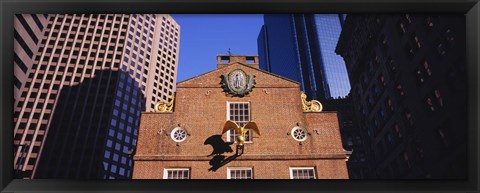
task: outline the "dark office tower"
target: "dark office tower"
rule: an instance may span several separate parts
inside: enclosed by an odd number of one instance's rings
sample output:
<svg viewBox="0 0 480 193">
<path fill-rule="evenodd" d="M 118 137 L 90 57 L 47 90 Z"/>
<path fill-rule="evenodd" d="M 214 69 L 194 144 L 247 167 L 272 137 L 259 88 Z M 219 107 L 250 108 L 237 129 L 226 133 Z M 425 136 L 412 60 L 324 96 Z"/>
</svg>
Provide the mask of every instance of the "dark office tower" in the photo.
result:
<svg viewBox="0 0 480 193">
<path fill-rule="evenodd" d="M 340 20 L 342 27 L 344 25 L 346 18 L 347 14 L 340 14 Z"/>
<path fill-rule="evenodd" d="M 179 40 L 179 27 L 169 15 L 75 14 L 71 15 L 54 15 L 50 17 L 33 64 L 15 110 L 14 142 L 17 146 L 14 161 L 16 178 L 58 178 L 81 179 L 131 179 L 133 166 L 132 155 L 135 152 L 140 112 L 151 110 L 154 103 L 173 94 L 175 82 Z"/>
<path fill-rule="evenodd" d="M 400 15 L 348 15 L 336 51 L 343 57 L 346 63 L 352 87 L 351 93 L 364 141 L 369 147 L 367 153 L 371 160 L 369 178 L 420 179 L 427 178 L 438 179 L 460 179 L 466 177 L 466 131 L 466 66 L 465 54 L 466 44 L 465 19 L 464 15 L 419 15 L 404 14 Z"/>
<path fill-rule="evenodd" d="M 311 98 L 321 100 L 343 97 L 347 96 L 350 90 L 350 86 L 344 62 L 341 57 L 335 54 L 335 47 L 340 33 L 342 29 L 341 26 L 342 15 L 336 14 L 296 14 L 274 15 L 265 14 L 264 17 L 264 24 L 258 38 L 258 45 L 260 68 L 296 81 L 301 82 L 302 90 Z"/>
<path fill-rule="evenodd" d="M 347 97 L 339 99 L 325 100 L 321 102 L 323 106 L 323 111 L 337 111 L 338 120 L 342 142 L 343 148 L 346 150 L 351 151 L 351 154 L 347 162 L 348 173 L 350 179 L 364 179 L 369 170 L 366 149 L 369 147 L 364 143 L 362 141 L 361 132 L 358 127 L 358 123 L 353 105 L 352 97 L 349 94 Z"/>
<path fill-rule="evenodd" d="M 349 172 L 349 177 L 353 179 L 359 178 L 363 178 L 363 171 L 365 167 L 361 165 L 366 163 L 366 159 L 363 144 L 356 134 L 357 126 L 354 114 L 349 111 L 353 108 L 351 99 L 346 98 L 350 91 L 350 85 L 345 65 L 343 59 L 335 53 L 335 48 L 342 29 L 343 22 L 347 14 L 293 14 L 271 15 L 267 14 L 264 17 L 264 23 L 258 37 L 259 64 L 261 69 L 271 72 L 296 81 L 300 82 L 302 91 L 306 93 L 309 98 L 320 100 L 324 105 L 324 109 L 328 111 L 338 111 L 338 116 L 344 148 L 347 150 L 354 150 L 351 156 L 352 160 L 347 161 L 347 165 Z"/>
<path fill-rule="evenodd" d="M 132 155 L 136 145 L 140 112 L 145 110 L 144 103 L 145 98 L 138 83 L 125 72 L 116 70 L 101 70 L 96 72 L 94 78 L 87 78 L 77 85 L 68 86 L 64 85 L 56 103 L 56 108 L 48 132 L 48 136 L 44 144 L 39 164 L 35 174 L 35 178 L 83 179 L 127 179 L 131 177 L 133 164 Z"/>
<path fill-rule="evenodd" d="M 47 14 L 16 14 L 14 17 L 14 74 L 14 98 L 15 100 L 14 105 L 17 105 L 20 95 L 20 90 L 25 84 L 27 80 L 28 73 L 32 66 L 34 60 L 34 56 L 38 49 L 39 42 L 43 37 L 43 31 L 46 27 L 48 16 Z"/>
</svg>

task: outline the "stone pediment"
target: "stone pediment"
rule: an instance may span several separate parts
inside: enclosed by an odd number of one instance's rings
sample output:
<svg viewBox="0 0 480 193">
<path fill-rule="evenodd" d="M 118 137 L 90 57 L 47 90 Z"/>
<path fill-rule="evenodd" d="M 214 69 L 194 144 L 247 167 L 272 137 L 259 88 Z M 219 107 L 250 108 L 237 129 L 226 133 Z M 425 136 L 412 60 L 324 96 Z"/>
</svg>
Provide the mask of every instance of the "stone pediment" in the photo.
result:
<svg viewBox="0 0 480 193">
<path fill-rule="evenodd" d="M 222 87 L 222 75 L 227 75 L 231 72 L 237 69 L 240 69 L 246 73 L 246 75 L 254 77 L 255 88 L 269 88 L 273 87 L 280 88 L 291 88 L 300 87 L 300 84 L 297 82 L 256 68 L 237 62 L 221 68 L 217 69 L 211 71 L 191 78 L 178 83 L 177 84 L 177 88 L 181 88 L 194 87 L 218 88 Z"/>
</svg>

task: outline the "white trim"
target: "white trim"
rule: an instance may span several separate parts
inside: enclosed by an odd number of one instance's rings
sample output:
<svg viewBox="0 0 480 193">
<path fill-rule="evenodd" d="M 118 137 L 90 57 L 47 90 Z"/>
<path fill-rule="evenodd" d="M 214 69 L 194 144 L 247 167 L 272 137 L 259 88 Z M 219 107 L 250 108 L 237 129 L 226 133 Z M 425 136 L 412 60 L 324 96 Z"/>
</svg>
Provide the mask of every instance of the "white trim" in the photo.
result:
<svg viewBox="0 0 480 193">
<path fill-rule="evenodd" d="M 293 127 L 290 134 L 291 134 L 292 138 L 296 140 L 297 141 L 301 142 L 306 140 L 308 138 L 308 134 L 306 133 L 308 133 L 306 129 L 298 126 L 294 126 L 296 127 Z M 305 137 L 302 139 L 298 139 L 294 136 L 294 132 L 297 130 L 303 130 L 305 133 Z"/>
<path fill-rule="evenodd" d="M 251 119 L 251 106 L 250 101 L 245 102 L 241 101 L 226 101 L 227 110 L 226 116 L 226 120 L 230 120 L 230 104 L 236 104 L 234 103 L 241 104 L 248 104 L 249 119 L 250 117 Z M 243 143 L 253 143 L 253 132 L 249 131 L 248 131 L 250 134 L 250 141 L 246 141 Z M 233 142 L 231 141 L 230 140 L 230 130 L 226 132 L 227 136 L 226 138 L 226 142 Z M 235 143 L 236 143 L 235 139 L 234 142 Z"/>
<path fill-rule="evenodd" d="M 225 120 L 229 120 L 230 110 L 230 103 L 232 102 L 226 101 L 226 115 Z"/>
<path fill-rule="evenodd" d="M 227 179 L 231 179 L 231 170 L 250 170 L 252 175 L 251 178 L 254 179 L 253 168 L 251 167 L 227 167 Z"/>
<path fill-rule="evenodd" d="M 317 179 L 315 169 L 314 167 L 289 167 L 290 179 L 293 179 L 293 170 L 304 169 L 309 169 L 313 170 L 314 178 L 315 179 Z"/>
<path fill-rule="evenodd" d="M 163 179 L 168 179 L 168 171 L 186 171 L 184 170 L 188 171 L 189 176 L 188 179 L 190 179 L 190 168 L 164 168 L 163 175 Z"/>
<path fill-rule="evenodd" d="M 180 127 L 177 127 L 173 129 L 170 134 L 171 139 L 176 142 L 181 142 L 185 141 L 188 135 L 187 136 L 187 131 L 184 129 Z M 177 139 L 175 139 L 174 133 L 179 130 L 183 130 L 185 132 L 185 136 L 184 138 L 179 140 Z"/>
</svg>

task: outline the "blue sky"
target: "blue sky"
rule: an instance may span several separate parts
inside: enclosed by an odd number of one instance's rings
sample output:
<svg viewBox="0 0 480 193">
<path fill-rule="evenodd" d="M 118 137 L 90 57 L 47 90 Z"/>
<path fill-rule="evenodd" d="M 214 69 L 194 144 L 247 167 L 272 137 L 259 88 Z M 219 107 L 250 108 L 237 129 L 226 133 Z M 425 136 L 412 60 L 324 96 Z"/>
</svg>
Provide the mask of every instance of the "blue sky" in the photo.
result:
<svg viewBox="0 0 480 193">
<path fill-rule="evenodd" d="M 230 47 L 232 54 L 248 54 L 257 55 L 257 39 L 260 29 L 263 24 L 263 14 L 173 14 L 171 15 L 180 26 L 180 47 L 177 82 L 193 77 L 212 70 L 216 69 L 216 56 L 219 54 L 227 54 Z"/>
</svg>

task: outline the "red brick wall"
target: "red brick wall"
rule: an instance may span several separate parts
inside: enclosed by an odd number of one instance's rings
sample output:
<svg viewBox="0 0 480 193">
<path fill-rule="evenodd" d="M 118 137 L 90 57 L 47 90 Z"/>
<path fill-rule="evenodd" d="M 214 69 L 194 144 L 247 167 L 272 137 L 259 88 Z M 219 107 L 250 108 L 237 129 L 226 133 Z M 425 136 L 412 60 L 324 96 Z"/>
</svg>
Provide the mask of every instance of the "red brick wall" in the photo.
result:
<svg viewBox="0 0 480 193">
<path fill-rule="evenodd" d="M 343 171 L 339 168 L 345 168 L 345 163 L 340 161 L 334 161 L 326 159 L 320 159 L 318 160 L 290 160 L 280 161 L 276 160 L 270 161 L 257 161 L 259 160 L 251 161 L 232 161 L 227 165 L 218 169 L 217 171 L 209 171 L 210 166 L 208 161 L 167 161 L 161 162 L 149 161 L 135 162 L 134 178 L 141 179 L 163 179 L 164 168 L 190 168 L 190 175 L 192 179 L 227 179 L 227 167 L 252 167 L 254 179 L 290 179 L 290 172 L 289 167 L 315 167 L 315 174 L 318 179 L 344 179 L 348 178 L 346 171 Z"/>
<path fill-rule="evenodd" d="M 336 112 L 303 113 L 301 104 L 299 84 L 240 64 L 235 64 L 177 84 L 174 113 L 142 113 L 137 150 L 135 157 L 134 174 L 133 178 L 140 179 L 158 179 L 163 177 L 163 168 L 168 167 L 186 167 L 191 168 L 191 178 L 213 178 L 226 179 L 226 167 L 238 166 L 254 167 L 254 178 L 258 179 L 263 178 L 273 179 L 278 178 L 289 178 L 289 167 L 302 166 L 316 167 L 317 178 L 348 178 L 344 152 L 342 148 Z M 208 170 L 211 157 L 207 157 L 213 151 L 212 146 L 204 144 L 205 140 L 212 135 L 221 135 L 226 118 L 227 101 L 235 101 L 250 102 L 251 121 L 255 121 L 259 128 L 261 136 L 254 134 L 253 143 L 245 143 L 245 153 L 241 156 L 214 172 Z M 227 73 L 236 68 L 241 68 L 249 75 L 255 75 L 256 86 L 251 93 L 244 97 L 232 97 L 226 94 L 220 86 L 220 76 Z M 184 142 L 178 143 L 174 142 L 162 129 L 168 132 L 179 125 L 184 128 L 190 134 Z M 308 139 L 300 144 L 289 135 L 291 130 L 297 123 L 309 131 Z M 223 134 L 223 140 L 226 141 L 226 134 Z M 227 157 L 234 153 L 227 153 Z M 230 146 L 235 150 L 235 145 Z"/>
</svg>

